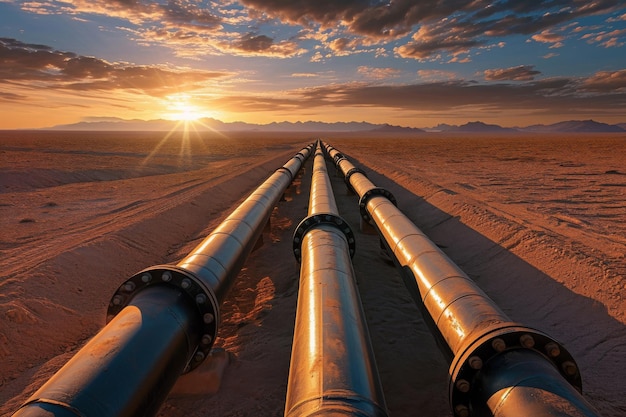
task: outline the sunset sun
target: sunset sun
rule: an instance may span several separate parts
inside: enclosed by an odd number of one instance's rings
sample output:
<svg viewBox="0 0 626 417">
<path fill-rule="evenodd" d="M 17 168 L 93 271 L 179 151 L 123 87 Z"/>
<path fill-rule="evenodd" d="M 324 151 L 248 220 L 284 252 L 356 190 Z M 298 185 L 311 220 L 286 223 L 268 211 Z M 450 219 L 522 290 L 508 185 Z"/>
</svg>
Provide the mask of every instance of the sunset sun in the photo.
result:
<svg viewBox="0 0 626 417">
<path fill-rule="evenodd" d="M 205 117 L 209 117 L 209 112 L 192 102 L 190 97 L 186 95 L 179 95 L 181 96 L 171 97 L 167 104 L 167 112 L 166 116 L 168 119 L 185 122 L 193 122 Z"/>
</svg>

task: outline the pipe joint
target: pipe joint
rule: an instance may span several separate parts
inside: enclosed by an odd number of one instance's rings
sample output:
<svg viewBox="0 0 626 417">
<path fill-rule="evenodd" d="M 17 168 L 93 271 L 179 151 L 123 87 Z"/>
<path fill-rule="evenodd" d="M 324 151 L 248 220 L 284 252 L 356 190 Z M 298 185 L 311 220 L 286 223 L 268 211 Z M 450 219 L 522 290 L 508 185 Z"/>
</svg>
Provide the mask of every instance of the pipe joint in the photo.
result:
<svg viewBox="0 0 626 417">
<path fill-rule="evenodd" d="M 374 187 L 366 191 L 361 197 L 359 201 L 359 205 L 360 211 L 362 217 L 365 221 L 370 222 L 371 218 L 367 210 L 367 204 L 370 199 L 374 196 L 383 196 L 387 198 L 393 205 L 397 207 L 397 201 L 391 192 L 383 188 L 378 187 Z M 351 175 L 359 171 L 356 171 L 349 175 Z M 346 173 L 346 179 L 348 176 Z"/>
<path fill-rule="evenodd" d="M 185 373 L 190 371 L 196 367 L 208 356 L 217 335 L 217 325 L 219 321 L 219 304 L 214 292 L 203 283 L 201 279 L 191 272 L 181 267 L 170 265 L 157 265 L 141 271 L 130 278 L 121 285 L 111 299 L 107 312 L 107 323 L 111 321 L 120 311 L 130 304 L 135 296 L 148 287 L 156 285 L 167 286 L 179 289 L 188 296 L 190 304 L 194 305 L 202 327 L 200 334 L 200 340 L 190 342 L 196 347 L 188 361 L 184 371 Z"/>
<path fill-rule="evenodd" d="M 350 183 L 350 177 L 354 174 L 359 173 L 366 177 L 368 177 L 367 176 L 366 172 L 359 168 L 355 167 L 354 167 L 350 169 L 345 173 L 344 180 L 345 182 L 348 187 L 352 188 L 352 186 Z"/>
<path fill-rule="evenodd" d="M 540 354 L 551 363 L 558 371 L 578 392 L 582 392 L 582 385 L 580 372 L 574 360 L 568 351 L 559 343 L 547 335 L 537 330 L 522 326 L 510 326 L 491 329 L 480 337 L 476 338 L 465 347 L 461 348 L 453 360 L 450 368 L 449 393 L 450 403 L 456 417 L 468 417 L 471 399 L 476 397 L 479 390 L 477 382 L 484 364 L 503 353 L 515 350 L 531 350 Z"/>
<path fill-rule="evenodd" d="M 346 157 L 342 154 L 338 152 L 333 156 L 333 160 L 336 166 L 338 166 L 340 161 L 344 159 L 346 159 Z"/>
<path fill-rule="evenodd" d="M 344 392 L 338 389 L 337 392 L 324 392 L 322 396 L 318 397 L 309 398 L 295 405 L 285 412 L 285 417 L 343 416 L 348 417 L 388 417 L 386 409 L 370 399 L 358 395 L 354 393 Z"/>
<path fill-rule="evenodd" d="M 287 167 L 283 166 L 276 170 L 276 172 L 284 172 L 289 176 L 290 180 L 290 183 L 293 179 L 293 173 Z M 299 153 L 298 155 L 303 155 Z M 299 157 L 298 159 L 300 159 Z M 301 161 L 302 163 L 302 160 Z"/>
<path fill-rule="evenodd" d="M 332 226 L 341 232 L 345 237 L 348 244 L 350 256 L 353 257 L 355 252 L 355 237 L 353 232 L 347 222 L 338 215 L 330 213 L 317 213 L 307 217 L 299 223 L 294 233 L 293 242 L 293 248 L 294 254 L 298 262 L 301 262 L 302 254 L 301 248 L 304 237 L 308 231 L 320 225 L 328 225 Z"/>
</svg>

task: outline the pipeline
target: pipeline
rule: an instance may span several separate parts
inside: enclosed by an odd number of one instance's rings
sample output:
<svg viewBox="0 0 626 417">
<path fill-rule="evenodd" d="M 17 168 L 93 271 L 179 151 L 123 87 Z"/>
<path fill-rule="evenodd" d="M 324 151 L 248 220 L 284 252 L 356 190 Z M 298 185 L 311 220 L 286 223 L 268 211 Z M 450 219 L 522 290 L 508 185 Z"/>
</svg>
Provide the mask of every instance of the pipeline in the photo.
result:
<svg viewBox="0 0 626 417">
<path fill-rule="evenodd" d="M 217 334 L 219 321 L 219 305 L 270 218 L 272 210 L 311 152 L 313 143 L 299 152 L 265 181 L 234 211 L 189 254 L 176 265 L 159 265 L 141 271 L 123 283 L 111 298 L 107 313 L 107 325 L 16 411 L 13 417 L 74 417 L 78 416 L 101 417 L 130 417 L 154 415 L 181 373 L 189 371 L 196 367 L 207 357 Z"/>
<path fill-rule="evenodd" d="M 323 415 L 373 417 L 387 417 L 386 408 L 367 328 L 363 314 L 350 258 L 354 251 L 354 236 L 348 224 L 339 216 L 326 168 L 323 153 L 319 143 L 315 155 L 308 215 L 298 226 L 294 234 L 294 253 L 301 264 L 300 281 L 285 410 L 285 417 L 298 417 Z"/>
<path fill-rule="evenodd" d="M 454 415 L 458 417 L 478 416 L 511 417 L 542 416 L 600 416 L 597 412 L 582 396 L 582 384 L 579 369 L 569 352 L 558 342 L 543 332 L 512 321 L 484 292 L 396 207 L 395 200 L 388 191 L 378 188 L 340 152 L 328 144 L 324 144 L 326 150 L 359 198 L 362 217 L 374 225 L 400 269 L 406 285 L 450 363 L 449 374 L 449 398 Z"/>
</svg>

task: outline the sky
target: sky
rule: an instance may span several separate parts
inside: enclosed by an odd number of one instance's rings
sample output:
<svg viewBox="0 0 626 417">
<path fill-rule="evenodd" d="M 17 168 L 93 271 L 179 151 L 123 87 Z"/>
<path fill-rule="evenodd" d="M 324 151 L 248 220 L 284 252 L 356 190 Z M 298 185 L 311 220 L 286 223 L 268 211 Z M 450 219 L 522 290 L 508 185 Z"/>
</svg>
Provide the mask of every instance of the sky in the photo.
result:
<svg viewBox="0 0 626 417">
<path fill-rule="evenodd" d="M 626 2 L 622 0 L 558 0 L 536 1 L 514 0 L 230 0 L 220 1 L 66 0 L 0 1 L 0 129 L 39 128 L 71 123 L 114 119 L 189 119 L 209 117 L 226 122 L 240 121 L 263 124 L 282 121 L 367 122 L 429 128 L 441 123 L 460 124 L 478 120 L 509 127 L 589 119 L 609 123 L 626 123 Z"/>
</svg>

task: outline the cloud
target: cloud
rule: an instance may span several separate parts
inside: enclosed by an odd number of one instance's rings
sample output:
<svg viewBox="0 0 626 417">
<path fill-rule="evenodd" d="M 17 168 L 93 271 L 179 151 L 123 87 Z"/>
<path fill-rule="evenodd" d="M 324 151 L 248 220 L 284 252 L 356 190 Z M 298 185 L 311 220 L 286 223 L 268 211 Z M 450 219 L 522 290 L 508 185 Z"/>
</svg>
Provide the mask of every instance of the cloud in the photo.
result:
<svg viewBox="0 0 626 417">
<path fill-rule="evenodd" d="M 360 66 L 357 70 L 358 73 L 368 78 L 380 80 L 396 77 L 400 75 L 402 71 L 394 68 L 377 68 L 365 66 Z"/>
<path fill-rule="evenodd" d="M 319 77 L 319 74 L 315 73 L 292 73 L 291 75 L 292 77 L 301 78 L 315 78 Z"/>
<path fill-rule="evenodd" d="M 510 1 L 494 2 L 477 0 L 472 2 L 465 2 L 455 11 L 450 11 L 450 16 L 428 15 L 423 19 L 409 42 L 394 49 L 400 57 L 421 60 L 431 59 L 441 53 L 454 55 L 450 62 L 460 62 L 459 53 L 469 53 L 472 48 L 481 47 L 508 36 L 517 35 L 531 35 L 531 39 L 540 42 L 551 43 L 553 48 L 562 47 L 565 36 L 555 32 L 565 30 L 574 22 L 561 27 L 557 26 L 581 17 L 612 11 L 615 6 L 615 0 L 600 0 L 590 4 L 579 6 L 577 2 L 565 0 L 546 2 L 526 2 Z M 447 10 L 443 5 L 449 5 L 455 2 L 434 2 L 442 6 L 433 10 Z"/>
<path fill-rule="evenodd" d="M 610 93 L 611 92 L 626 92 L 626 69 L 615 71 L 604 71 L 598 72 L 584 81 L 582 85 L 583 88 L 590 91 Z"/>
<path fill-rule="evenodd" d="M 543 31 L 530 37 L 535 41 L 543 43 L 551 43 L 553 44 L 562 42 L 565 39 L 564 36 L 557 34 L 548 30 Z"/>
<path fill-rule="evenodd" d="M 441 28 L 430 29 L 422 26 L 412 37 L 413 41 L 396 48 L 395 51 L 401 58 L 412 58 L 420 60 L 428 58 L 437 52 L 443 50 L 454 55 L 468 52 L 470 48 L 482 45 L 485 41 L 476 40 L 464 33 L 462 28 L 452 28 L 448 31 Z"/>
<path fill-rule="evenodd" d="M 138 25 L 144 24 L 148 22 L 159 23 L 166 27 L 192 28 L 200 30 L 214 30 L 220 28 L 223 20 L 220 15 L 208 9 L 200 7 L 193 2 L 186 0 L 170 0 L 164 3 L 136 0 L 113 0 L 109 1 L 77 0 L 61 0 L 52 2 L 18 2 L 23 10 L 39 14 L 92 15 L 102 15 L 119 18 Z"/>
<path fill-rule="evenodd" d="M 418 70 L 417 73 L 420 79 L 426 81 L 431 81 L 452 80 L 457 79 L 458 75 L 454 72 L 450 71 L 438 70 Z"/>
<path fill-rule="evenodd" d="M 224 42 L 220 43 L 220 49 L 225 52 L 234 52 L 239 55 L 252 56 L 260 56 L 285 58 L 303 54 L 307 51 L 299 47 L 297 42 L 291 41 L 283 41 L 275 43 L 273 38 L 267 36 L 254 33 L 246 33 L 233 42 Z"/>
<path fill-rule="evenodd" d="M 534 80 L 535 75 L 541 74 L 541 72 L 534 69 L 534 65 L 523 65 L 519 66 L 501 69 L 489 69 L 484 71 L 485 79 L 489 81 L 500 81 L 504 80 L 521 81 L 529 81 Z"/>
<path fill-rule="evenodd" d="M 3 91 L 5 92 L 0 92 L 0 101 L 4 101 L 11 102 L 25 100 L 27 97 L 23 95 L 13 93 Z"/>
<path fill-rule="evenodd" d="M 626 21 L 626 13 L 622 14 L 622 15 L 606 19 L 608 20 L 606 21 L 611 23 L 613 22 Z"/>
<path fill-rule="evenodd" d="M 37 86 L 41 88 L 88 91 L 107 90 L 128 90 L 139 91 L 150 95 L 159 96 L 174 92 L 199 88 L 209 81 L 230 76 L 228 72 L 217 72 L 149 66 L 126 65 L 108 62 L 98 58 L 83 56 L 70 52 L 57 51 L 46 45 L 28 44 L 10 38 L 0 38 L 0 83 L 19 83 L 29 87 Z"/>
<path fill-rule="evenodd" d="M 470 109 L 475 112 L 523 112 L 559 115 L 588 114 L 588 112 L 619 115 L 626 104 L 626 70 L 613 73 L 600 72 L 586 79 L 566 78 L 553 78 L 530 82 L 514 83 L 481 84 L 475 81 L 453 80 L 397 85 L 380 85 L 366 82 L 335 84 L 288 91 L 284 94 L 271 96 L 250 95 L 242 96 L 234 95 L 218 99 L 221 105 L 241 111 L 274 111 L 305 112 L 315 109 L 368 108 L 418 113 L 431 112 L 461 112 Z"/>
<path fill-rule="evenodd" d="M 328 30 L 333 34 L 319 41 L 334 55 L 341 56 L 358 52 L 358 46 L 384 44 L 402 58 L 421 60 L 437 58 L 443 53 L 452 55 L 452 62 L 468 61 L 457 56 L 511 35 L 528 35 L 537 42 L 550 43 L 553 48 L 560 47 L 565 37 L 555 31 L 563 30 L 580 18 L 614 12 L 620 5 L 616 0 L 598 0 L 591 2 L 572 0 L 531 1 L 451 0 L 346 0 L 342 1 L 324 0 L 317 1 L 303 0 L 246 0 L 218 2 L 197 2 L 189 0 L 169 0 L 165 2 L 153 2 L 145 0 L 118 0 L 104 1 L 82 0 L 60 0 L 52 2 L 20 2 L 13 0 L 25 11 L 42 14 L 65 14 L 80 18 L 94 14 L 123 19 L 132 24 L 140 42 L 158 42 L 173 49 L 181 56 L 216 53 L 224 53 L 247 56 L 292 57 L 304 53 L 307 48 L 297 45 L 305 40 L 280 35 L 294 25 L 316 33 Z M 618 46 L 623 42 L 618 38 L 609 38 L 603 42 L 605 47 Z M 271 24 L 276 28 L 270 33 L 257 33 L 261 24 Z M 607 19 L 611 21 L 624 20 L 624 14 Z M 392 45 L 386 43 L 397 40 L 405 43 Z"/>
<path fill-rule="evenodd" d="M 286 2 L 281 0 L 240 0 L 244 6 L 282 22 L 309 27 L 334 28 L 342 34 L 336 44 L 330 46 L 334 52 L 345 53 L 347 40 L 353 37 L 364 37 L 373 42 L 384 42 L 410 35 L 410 40 L 404 44 L 395 46 L 394 52 L 400 57 L 421 60 L 430 59 L 442 53 L 453 54 L 453 61 L 463 61 L 457 55 L 504 37 L 518 34 L 535 35 L 537 42 L 551 42 L 553 47 L 562 47 L 563 36 L 549 30 L 559 25 L 586 16 L 612 12 L 616 6 L 615 0 L 598 0 L 592 3 L 583 3 L 572 0 L 556 0 L 548 2 L 535 2 L 475 0 L 470 2 L 457 0 L 426 0 L 418 2 L 411 0 L 386 1 L 350 0 L 339 2 L 328 0 L 315 2 L 300 0 Z"/>
<path fill-rule="evenodd" d="M 618 47 L 623 46 L 626 42 L 626 29 L 618 29 L 607 32 L 606 31 L 587 33 L 580 38 L 587 41 L 587 43 L 592 44 L 596 43 L 606 48 L 613 47 Z"/>
</svg>

